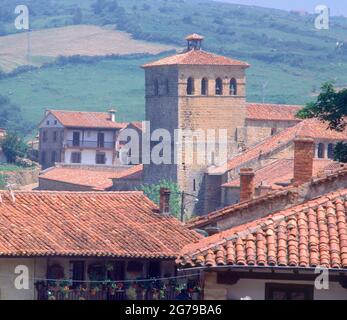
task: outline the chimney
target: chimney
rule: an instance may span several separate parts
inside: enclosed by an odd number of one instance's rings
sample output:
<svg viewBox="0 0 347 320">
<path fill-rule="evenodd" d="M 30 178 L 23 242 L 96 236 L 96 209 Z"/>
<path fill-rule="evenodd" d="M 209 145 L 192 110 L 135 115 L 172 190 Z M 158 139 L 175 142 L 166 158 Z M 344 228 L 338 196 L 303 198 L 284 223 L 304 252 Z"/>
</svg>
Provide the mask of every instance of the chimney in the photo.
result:
<svg viewBox="0 0 347 320">
<path fill-rule="evenodd" d="M 161 188 L 160 191 L 160 213 L 164 215 L 169 215 L 170 213 L 170 197 L 171 193 L 170 189 L 165 188 Z"/>
<path fill-rule="evenodd" d="M 113 108 L 109 110 L 108 111 L 110 118 L 110 119 L 112 122 L 116 122 L 116 109 L 113 109 Z"/>
<path fill-rule="evenodd" d="M 307 137 L 297 137 L 294 141 L 294 184 L 299 185 L 303 184 L 310 181 L 312 179 L 313 173 L 314 145 L 314 139 Z"/>
<path fill-rule="evenodd" d="M 240 202 L 243 202 L 251 200 L 254 198 L 254 194 L 255 190 L 254 185 L 254 177 L 255 175 L 252 168 L 244 168 L 240 170 Z"/>
</svg>

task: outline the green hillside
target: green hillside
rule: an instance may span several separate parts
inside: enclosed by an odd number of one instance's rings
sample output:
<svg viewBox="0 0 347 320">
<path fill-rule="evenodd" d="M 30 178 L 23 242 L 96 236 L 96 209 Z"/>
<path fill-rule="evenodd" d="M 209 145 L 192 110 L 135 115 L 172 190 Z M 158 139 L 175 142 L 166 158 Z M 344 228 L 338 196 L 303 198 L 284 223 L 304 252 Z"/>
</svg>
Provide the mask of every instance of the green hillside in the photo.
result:
<svg viewBox="0 0 347 320">
<path fill-rule="evenodd" d="M 347 18 L 332 17 L 330 30 L 315 30 L 314 25 L 315 15 L 301 16 L 278 10 L 244 6 L 200 0 L 74 0 L 4 0 L 0 10 L 0 34 L 14 33 L 13 20 L 13 10 L 16 3 L 28 4 L 32 14 L 31 21 L 33 29 L 49 28 L 79 23 L 100 25 L 117 24 L 118 29 L 130 32 L 134 38 L 176 45 L 184 46 L 183 36 L 195 32 L 205 35 L 204 48 L 225 55 L 248 61 L 252 66 L 248 71 L 248 100 L 281 103 L 304 103 L 312 99 L 322 83 L 329 80 L 335 80 L 337 87 L 347 87 L 347 49 L 336 50 L 336 42 L 347 41 Z M 74 64 L 48 67 L 0 80 L 0 95 L 8 96 L 12 102 L 22 106 L 24 115 L 32 122 L 38 122 L 43 109 L 50 106 L 73 109 L 102 110 L 111 105 L 118 106 L 120 120 L 142 119 L 144 114 L 144 86 L 143 72 L 138 66 L 151 58 L 141 59 L 111 60 L 99 61 L 92 64 Z M 261 87 L 266 84 L 264 94 Z"/>
</svg>

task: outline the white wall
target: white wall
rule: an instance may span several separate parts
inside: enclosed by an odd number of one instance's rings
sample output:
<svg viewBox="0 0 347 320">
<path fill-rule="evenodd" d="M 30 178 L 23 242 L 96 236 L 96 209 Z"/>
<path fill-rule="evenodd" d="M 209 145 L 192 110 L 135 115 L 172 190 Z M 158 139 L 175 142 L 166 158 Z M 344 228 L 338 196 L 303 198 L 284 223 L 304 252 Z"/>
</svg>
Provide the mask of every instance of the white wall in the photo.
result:
<svg viewBox="0 0 347 320">
<path fill-rule="evenodd" d="M 34 259 L 24 259 L 26 258 L 21 259 L 13 258 L 6 259 L 0 258 L 0 300 L 31 300 L 36 299 L 36 292 L 34 284 L 37 281 L 33 278 L 45 278 L 47 268 L 46 267 L 46 259 L 42 258 Z M 15 288 L 15 280 L 18 275 L 14 273 L 15 269 L 18 265 L 23 265 L 28 267 L 29 271 L 29 290 L 19 290 Z"/>
<path fill-rule="evenodd" d="M 265 300 L 265 284 L 268 283 L 293 284 L 308 285 L 313 285 L 313 283 L 309 281 L 296 281 L 274 280 L 263 280 L 241 279 L 238 283 L 234 285 L 229 287 L 227 291 L 227 300 L 239 300 L 244 297 L 249 296 L 254 300 Z M 347 300 L 347 290 L 343 288 L 340 284 L 335 282 L 331 282 L 330 285 L 329 290 L 314 290 L 314 300 Z"/>
<path fill-rule="evenodd" d="M 51 114 L 49 114 L 43 119 L 39 127 L 40 128 L 61 128 L 63 127 L 55 117 Z M 47 124 L 47 121 L 49 121 L 49 124 Z M 57 121 L 57 122 L 55 125 L 55 121 Z"/>
<path fill-rule="evenodd" d="M 104 133 L 104 141 L 107 142 L 114 142 L 115 139 L 114 138 L 115 135 L 113 131 L 109 131 L 91 130 L 84 130 L 84 141 L 86 141 L 97 142 L 97 138 L 98 132 Z M 66 139 L 68 140 L 72 140 L 73 138 L 73 132 L 80 132 L 80 138 L 82 141 L 83 135 L 82 130 L 75 130 L 69 129 L 67 130 L 66 131 Z"/>
<path fill-rule="evenodd" d="M 217 274 L 213 272 L 205 274 L 205 282 L 204 295 L 205 299 L 220 300 L 239 300 L 242 298 L 249 297 L 253 300 L 265 300 L 265 287 L 267 283 L 291 284 L 302 285 L 314 285 L 314 281 L 302 281 L 298 280 L 292 281 L 283 280 L 241 279 L 234 285 L 222 284 L 217 283 Z M 339 283 L 330 281 L 329 286 L 329 290 L 320 290 L 314 289 L 314 300 L 347 300 L 347 290 L 342 287 Z"/>
<path fill-rule="evenodd" d="M 81 164 L 86 165 L 95 165 L 96 163 L 96 150 L 90 149 L 80 151 L 80 149 L 67 149 L 65 152 L 65 158 L 64 163 L 70 164 L 71 162 L 71 153 L 74 152 L 81 152 Z M 113 165 L 112 161 L 113 159 L 113 153 L 112 149 L 107 151 L 101 151 L 106 154 L 106 161 L 105 165 Z"/>
</svg>

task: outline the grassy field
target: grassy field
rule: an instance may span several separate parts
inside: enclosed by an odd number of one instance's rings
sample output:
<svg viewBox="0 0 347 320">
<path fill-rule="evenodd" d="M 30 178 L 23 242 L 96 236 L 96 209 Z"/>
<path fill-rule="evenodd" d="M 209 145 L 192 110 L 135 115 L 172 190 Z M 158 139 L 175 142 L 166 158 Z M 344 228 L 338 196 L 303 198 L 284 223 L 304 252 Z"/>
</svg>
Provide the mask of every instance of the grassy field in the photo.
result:
<svg viewBox="0 0 347 320">
<path fill-rule="evenodd" d="M 102 56 L 116 54 L 121 55 L 141 53 L 156 54 L 165 51 L 174 49 L 173 46 L 151 43 L 146 41 L 136 40 L 132 39 L 131 35 L 125 32 L 114 30 L 115 26 L 102 27 L 89 25 L 76 25 L 64 27 L 33 31 L 30 34 L 30 56 L 28 56 L 28 33 L 22 33 L 0 37 L 0 68 L 7 72 L 12 70 L 17 67 L 24 65 L 32 65 L 39 66 L 45 62 L 50 61 L 59 56 L 71 56 L 75 55 L 92 56 Z"/>
<path fill-rule="evenodd" d="M 63 66 L 53 66 L 28 72 L 12 77 L 0 80 L 0 95 L 8 96 L 12 102 L 22 106 L 23 117 L 31 122 L 38 123 L 42 116 L 45 109 L 49 108 L 94 111 L 105 111 L 111 106 L 115 106 L 118 111 L 117 116 L 120 121 L 139 120 L 144 119 L 144 72 L 139 66 L 155 58 L 104 60 L 91 64 L 70 64 Z M 292 69 L 284 65 L 273 66 L 262 63 L 255 63 L 247 72 L 247 91 L 248 101 L 263 101 L 262 87 L 263 81 L 268 81 L 264 97 L 266 102 L 304 104 L 314 97 L 313 86 L 319 89 L 320 84 L 326 80 L 326 71 L 324 77 L 313 74 L 304 70 L 296 74 Z M 327 66 L 330 70 L 329 80 L 333 80 L 339 66 Z"/>
<path fill-rule="evenodd" d="M 48 2 L 44 0 L 23 0 L 22 4 L 28 4 L 35 14 L 31 19 L 32 29 L 42 35 L 46 34 L 47 41 L 57 27 L 65 27 L 74 23 L 73 18 L 78 7 L 82 13 L 81 24 L 104 26 L 114 24 L 120 30 L 128 32 L 133 38 L 150 43 L 162 43 L 172 47 L 181 47 L 185 45 L 183 38 L 190 33 L 196 32 L 205 35 L 204 49 L 250 62 L 252 66 L 247 72 L 247 91 L 248 101 L 304 104 L 314 98 L 323 82 L 334 80 L 339 88 L 347 87 L 347 51 L 336 51 L 336 42 L 346 41 L 347 19 L 340 17 L 331 17 L 330 30 L 317 31 L 314 27 L 315 15 L 301 16 L 278 10 L 236 5 L 203 0 L 112 0 L 98 1 L 99 7 L 95 6 L 97 0 L 52 0 Z M 24 117 L 34 123 L 39 121 L 45 108 L 59 108 L 81 110 L 105 110 L 111 106 L 117 106 L 119 121 L 138 120 L 144 119 L 144 75 L 139 66 L 152 58 L 145 59 L 105 60 L 89 64 L 82 64 L 48 67 L 0 80 L 0 95 L 8 96 L 12 102 L 22 107 Z M 65 55 L 80 49 L 82 54 L 99 54 L 117 46 L 126 49 L 129 36 L 116 45 L 111 38 L 108 44 L 103 43 L 102 39 L 89 41 L 87 37 L 81 36 L 79 46 L 73 42 L 77 39 L 71 36 L 68 46 L 63 38 L 57 37 L 57 44 L 43 45 L 37 53 L 35 64 L 40 64 L 60 50 Z M 15 33 L 13 25 L 13 0 L 4 0 L 3 8 L 8 9 L 8 16 L 4 20 L 2 29 L 7 33 Z M 65 28 L 72 33 L 83 26 Z M 14 55 L 18 54 L 15 43 L 12 47 Z M 0 12 L 0 35 L 2 21 Z M 16 35 L 10 37 L 22 37 L 25 35 Z M 0 51 L 5 49 L 0 46 Z M 93 45 L 94 41 L 99 45 Z"/>
<path fill-rule="evenodd" d="M 49 108 L 79 110 L 87 110 L 104 111 L 113 106 L 117 107 L 119 120 L 135 120 L 144 118 L 144 75 L 139 66 L 149 60 L 148 59 L 121 60 L 106 60 L 91 64 L 66 65 L 61 67 L 55 66 L 28 72 L 13 77 L 0 80 L 0 95 L 6 95 L 15 103 L 22 107 L 23 117 L 31 122 L 39 123 L 45 109 Z"/>
</svg>

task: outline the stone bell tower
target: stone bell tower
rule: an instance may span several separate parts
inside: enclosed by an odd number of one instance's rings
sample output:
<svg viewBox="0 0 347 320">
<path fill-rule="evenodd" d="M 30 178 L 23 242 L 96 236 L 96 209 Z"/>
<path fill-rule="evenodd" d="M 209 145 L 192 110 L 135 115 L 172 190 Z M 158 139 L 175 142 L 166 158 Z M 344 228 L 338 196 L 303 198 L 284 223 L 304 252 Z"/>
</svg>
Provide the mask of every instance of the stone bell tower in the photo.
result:
<svg viewBox="0 0 347 320">
<path fill-rule="evenodd" d="M 227 130 L 227 144 L 219 147 L 226 149 L 228 158 L 235 154 L 244 140 L 243 134 L 246 115 L 246 90 L 245 69 L 249 67 L 247 63 L 207 52 L 202 49 L 203 36 L 195 34 L 186 37 L 187 47 L 184 52 L 144 65 L 145 74 L 146 108 L 146 120 L 150 122 L 151 132 L 159 128 L 167 129 L 173 138 L 175 129 L 197 131 L 207 133 L 207 130 Z M 203 162 L 197 160 L 197 150 L 204 147 L 195 140 L 193 151 L 185 149 L 186 137 L 183 133 L 183 139 L 179 142 L 182 146 L 182 160 L 169 164 L 148 164 L 144 166 L 144 175 L 145 183 L 156 183 L 162 179 L 170 180 L 179 184 L 181 190 L 200 199 L 199 203 L 194 202 L 187 199 L 187 214 L 203 214 L 201 205 L 205 190 L 205 172 L 208 167 L 214 164 L 214 154 Z M 211 137 L 206 137 L 207 146 Z M 194 161 L 187 161 L 187 157 L 191 157 Z M 216 133 L 216 142 L 218 142 L 218 133 Z M 175 143 L 171 143 L 174 151 Z"/>
</svg>

